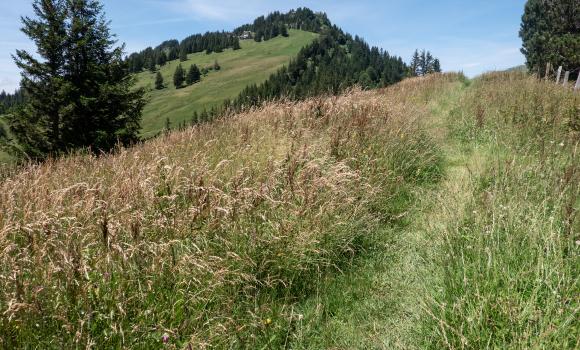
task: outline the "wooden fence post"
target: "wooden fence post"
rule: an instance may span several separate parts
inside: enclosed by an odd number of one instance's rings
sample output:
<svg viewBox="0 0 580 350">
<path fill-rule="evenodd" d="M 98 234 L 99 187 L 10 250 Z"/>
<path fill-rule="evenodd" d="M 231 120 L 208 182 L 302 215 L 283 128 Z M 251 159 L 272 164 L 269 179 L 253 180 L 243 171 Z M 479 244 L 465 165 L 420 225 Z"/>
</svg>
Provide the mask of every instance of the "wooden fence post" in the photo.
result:
<svg viewBox="0 0 580 350">
<path fill-rule="evenodd" d="M 551 69 L 551 65 L 549 61 L 546 65 L 546 69 L 545 78 L 546 81 L 549 80 L 549 76 Z"/>
<path fill-rule="evenodd" d="M 580 74 L 579 72 L 578 77 L 575 85 L 575 89 L 573 90 L 578 91 L 580 90 Z"/>
<path fill-rule="evenodd" d="M 563 84 L 561 84 L 565 87 L 567 86 L 570 74 L 570 71 L 566 71 L 564 75 L 564 76 Z"/>
<path fill-rule="evenodd" d="M 559 66 L 557 73 L 556 82 L 556 84 L 559 84 L 562 71 L 563 67 L 562 69 L 562 66 Z"/>
</svg>

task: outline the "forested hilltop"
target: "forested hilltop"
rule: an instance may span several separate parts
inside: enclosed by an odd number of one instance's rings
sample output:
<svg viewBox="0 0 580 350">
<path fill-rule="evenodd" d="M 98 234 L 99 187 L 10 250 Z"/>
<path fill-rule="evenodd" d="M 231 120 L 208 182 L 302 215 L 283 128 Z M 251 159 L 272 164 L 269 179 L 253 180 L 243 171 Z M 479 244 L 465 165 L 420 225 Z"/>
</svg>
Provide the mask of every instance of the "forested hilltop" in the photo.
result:
<svg viewBox="0 0 580 350">
<path fill-rule="evenodd" d="M 151 118 L 160 118 L 151 114 L 170 107 L 145 108 L 145 136 L 150 137 L 153 129 L 160 133 L 162 123 L 167 127 L 184 127 L 188 124 L 195 124 L 211 120 L 221 115 L 234 113 L 250 107 L 260 105 L 264 102 L 281 98 L 300 99 L 321 94 L 337 94 L 357 84 L 366 89 L 384 87 L 397 82 L 408 76 L 423 75 L 441 71 L 440 62 L 428 52 L 423 51 L 421 55 L 408 66 L 401 57 L 393 55 L 377 47 L 372 47 L 361 38 L 345 32 L 331 22 L 325 13 L 318 13 L 306 8 L 299 8 L 285 13 L 275 12 L 257 18 L 251 23 L 243 25 L 230 32 L 219 32 L 191 35 L 180 42 L 174 39 L 165 41 L 156 48 L 148 48 L 141 52 L 129 55 L 128 62 L 131 71 L 142 74 L 165 71 L 170 61 L 187 62 L 193 54 L 207 54 L 217 58 L 216 54 L 228 49 L 241 50 L 240 41 L 251 40 L 260 43 L 280 37 L 288 37 L 291 30 L 304 31 L 318 34 L 318 38 L 303 47 L 289 63 L 281 67 L 263 82 L 249 84 L 235 97 L 223 96 L 223 104 L 213 104 L 201 110 L 197 109 L 197 102 L 193 101 L 188 118 L 184 119 L 184 107 L 179 105 L 178 117 L 152 121 Z M 157 91 L 167 86 L 168 77 L 163 78 L 162 74 L 158 74 L 154 79 L 151 75 L 147 80 L 153 82 Z M 184 69 L 174 64 L 169 66 L 176 71 L 173 76 L 183 76 L 179 72 L 188 70 L 188 62 Z M 169 95 L 165 100 L 181 103 Z M 155 105 L 162 102 L 156 93 Z M 167 115 L 167 111 L 159 114 Z"/>
<path fill-rule="evenodd" d="M 251 24 L 242 25 L 231 32 L 207 32 L 203 34 L 195 34 L 187 37 L 181 41 L 174 39 L 166 40 L 155 48 L 149 47 L 140 52 L 130 54 L 127 59 L 128 68 L 130 72 L 137 73 L 148 69 L 154 72 L 158 66 L 163 66 L 169 61 L 179 59 L 186 62 L 188 54 L 203 52 L 209 54 L 213 52 L 220 53 L 227 49 L 240 50 L 240 39 L 253 39 L 258 42 L 267 41 L 280 35 L 288 37 L 288 29 L 297 29 L 317 33 L 330 24 L 325 14 L 315 14 L 312 10 L 305 8 L 299 8 L 284 14 L 275 12 L 266 17 L 260 16 Z"/>
<path fill-rule="evenodd" d="M 246 87 L 239 96 L 231 101 L 226 101 L 221 109 L 216 109 L 197 117 L 200 121 L 225 112 L 240 111 L 247 107 L 259 105 L 264 102 L 279 98 L 301 99 L 321 94 L 337 94 L 355 85 L 367 88 L 383 87 L 400 81 L 406 76 L 413 75 L 401 57 L 393 55 L 377 47 L 372 47 L 361 38 L 345 32 L 330 21 L 325 13 L 316 13 L 306 7 L 283 14 L 276 11 L 265 17 L 259 17 L 251 24 L 239 27 L 234 32 L 241 35 L 250 31 L 256 40 L 266 39 L 272 36 L 264 33 L 274 34 L 278 32 L 275 28 L 286 27 L 313 31 L 320 34 L 319 38 L 303 48 L 289 64 L 281 68 L 265 82 Z"/>
</svg>

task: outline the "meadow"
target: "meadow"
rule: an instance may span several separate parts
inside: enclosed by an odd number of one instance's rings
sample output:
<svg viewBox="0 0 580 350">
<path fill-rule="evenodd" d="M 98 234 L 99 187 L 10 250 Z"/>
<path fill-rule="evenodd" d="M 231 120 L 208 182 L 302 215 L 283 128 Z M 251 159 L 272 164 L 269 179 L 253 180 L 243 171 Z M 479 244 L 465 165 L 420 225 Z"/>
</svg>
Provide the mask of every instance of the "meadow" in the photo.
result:
<svg viewBox="0 0 580 350">
<path fill-rule="evenodd" d="M 577 94 L 518 72 L 487 74 L 471 81 L 456 73 L 409 79 L 386 89 L 368 91 L 352 90 L 340 96 L 317 97 L 301 102 L 280 101 L 234 116 L 172 132 L 129 149 L 102 156 L 80 154 L 29 165 L 0 178 L 0 348 L 249 348 L 253 349 L 484 348 L 578 348 L 580 196 L 579 133 L 580 100 Z"/>
<path fill-rule="evenodd" d="M 201 112 L 206 109 L 222 105 L 225 100 L 235 98 L 246 86 L 263 82 L 273 73 L 282 66 L 289 63 L 291 58 L 295 57 L 299 50 L 314 40 L 319 34 L 297 30 L 289 30 L 289 37 L 280 36 L 263 42 L 258 43 L 253 40 L 244 40 L 240 42 L 241 50 L 227 50 L 221 53 L 206 54 L 205 52 L 188 55 L 188 60 L 184 62 L 177 60 L 171 61 L 159 69 L 164 79 L 166 88 L 162 90 L 154 90 L 155 73 L 147 72 L 137 74 L 137 86 L 149 89 L 149 102 L 143 111 L 142 130 L 141 134 L 145 137 L 150 137 L 165 129 L 167 118 L 175 128 L 182 122 L 190 124 L 194 111 Z M 203 77 L 201 82 L 184 88 L 176 89 L 173 83 L 173 75 L 179 63 L 187 70 L 192 64 L 196 64 L 199 68 L 212 67 L 216 59 L 221 67 L 220 71 L 211 71 L 208 75 Z"/>
<path fill-rule="evenodd" d="M 408 202 L 408 188 L 439 175 L 437 151 L 419 128 L 418 121 L 427 111 L 400 98 L 423 90 L 419 84 L 406 84 L 407 88 L 392 88 L 390 93 L 353 91 L 345 96 L 313 99 L 300 103 L 282 102 L 227 119 L 175 132 L 130 149 L 121 149 L 113 155 L 94 156 L 80 155 L 29 166 L 2 181 L 0 193 L 1 309 L 5 310 L 0 325 L 2 347 L 115 347 L 157 348 L 164 341 L 179 347 L 191 342 L 196 347 L 254 346 L 284 342 L 278 332 L 291 328 L 297 317 L 292 311 L 293 304 L 315 291 L 317 280 L 347 263 L 371 242 L 378 224 L 395 220 Z"/>
</svg>

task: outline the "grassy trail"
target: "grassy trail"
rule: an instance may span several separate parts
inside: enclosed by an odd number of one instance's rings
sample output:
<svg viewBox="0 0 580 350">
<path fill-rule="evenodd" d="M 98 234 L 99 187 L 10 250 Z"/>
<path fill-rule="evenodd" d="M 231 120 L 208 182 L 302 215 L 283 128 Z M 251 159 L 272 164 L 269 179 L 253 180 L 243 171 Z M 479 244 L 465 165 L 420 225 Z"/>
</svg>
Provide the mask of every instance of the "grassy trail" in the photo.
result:
<svg viewBox="0 0 580 350">
<path fill-rule="evenodd" d="M 426 333 L 420 329 L 421 325 L 420 318 L 431 317 L 425 302 L 430 300 L 433 291 L 441 290 L 442 271 L 438 271 L 439 267 L 432 263 L 443 244 L 443 229 L 459 221 L 472 193 L 473 181 L 483 166 L 485 152 L 479 149 L 467 150 L 449 136 L 449 114 L 467 88 L 462 83 L 455 83 L 446 93 L 430 102 L 431 120 L 426 121 L 426 127 L 441 149 L 444 157 L 445 176 L 438 184 L 421 189 L 414 196 L 417 200 L 408 213 L 406 223 L 402 228 L 384 228 L 385 242 L 362 261 L 339 278 L 329 283 L 305 309 L 305 324 L 298 332 L 299 348 L 368 349 L 400 349 L 423 348 Z"/>
</svg>

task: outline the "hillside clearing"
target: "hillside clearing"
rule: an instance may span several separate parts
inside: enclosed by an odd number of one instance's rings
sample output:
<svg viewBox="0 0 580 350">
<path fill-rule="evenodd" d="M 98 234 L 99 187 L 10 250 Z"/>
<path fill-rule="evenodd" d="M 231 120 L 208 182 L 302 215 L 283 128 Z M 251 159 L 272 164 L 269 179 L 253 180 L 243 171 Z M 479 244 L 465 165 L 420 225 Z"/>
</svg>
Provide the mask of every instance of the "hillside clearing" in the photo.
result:
<svg viewBox="0 0 580 350">
<path fill-rule="evenodd" d="M 290 59 L 296 56 L 299 50 L 314 40 L 319 34 L 297 30 L 289 30 L 289 37 L 278 37 L 258 43 L 253 40 L 241 40 L 241 49 L 236 51 L 229 49 L 221 53 L 198 53 L 188 55 L 188 60 L 184 62 L 177 60 L 169 62 L 159 70 L 164 78 L 166 88 L 158 91 L 153 89 L 155 77 L 154 73 L 144 72 L 137 75 L 137 86 L 152 89 L 150 93 L 150 101 L 143 111 L 142 134 L 146 138 L 164 130 L 167 117 L 174 127 L 183 122 L 190 124 L 194 111 L 200 112 L 222 104 L 226 99 L 235 98 L 246 86 L 263 82 L 280 67 L 289 63 Z M 201 82 L 185 88 L 175 89 L 173 82 L 173 73 L 179 63 L 187 70 L 191 64 L 195 64 L 202 68 L 212 66 L 217 59 L 221 67 L 220 71 L 211 71 L 207 76 L 203 77 Z"/>
</svg>

